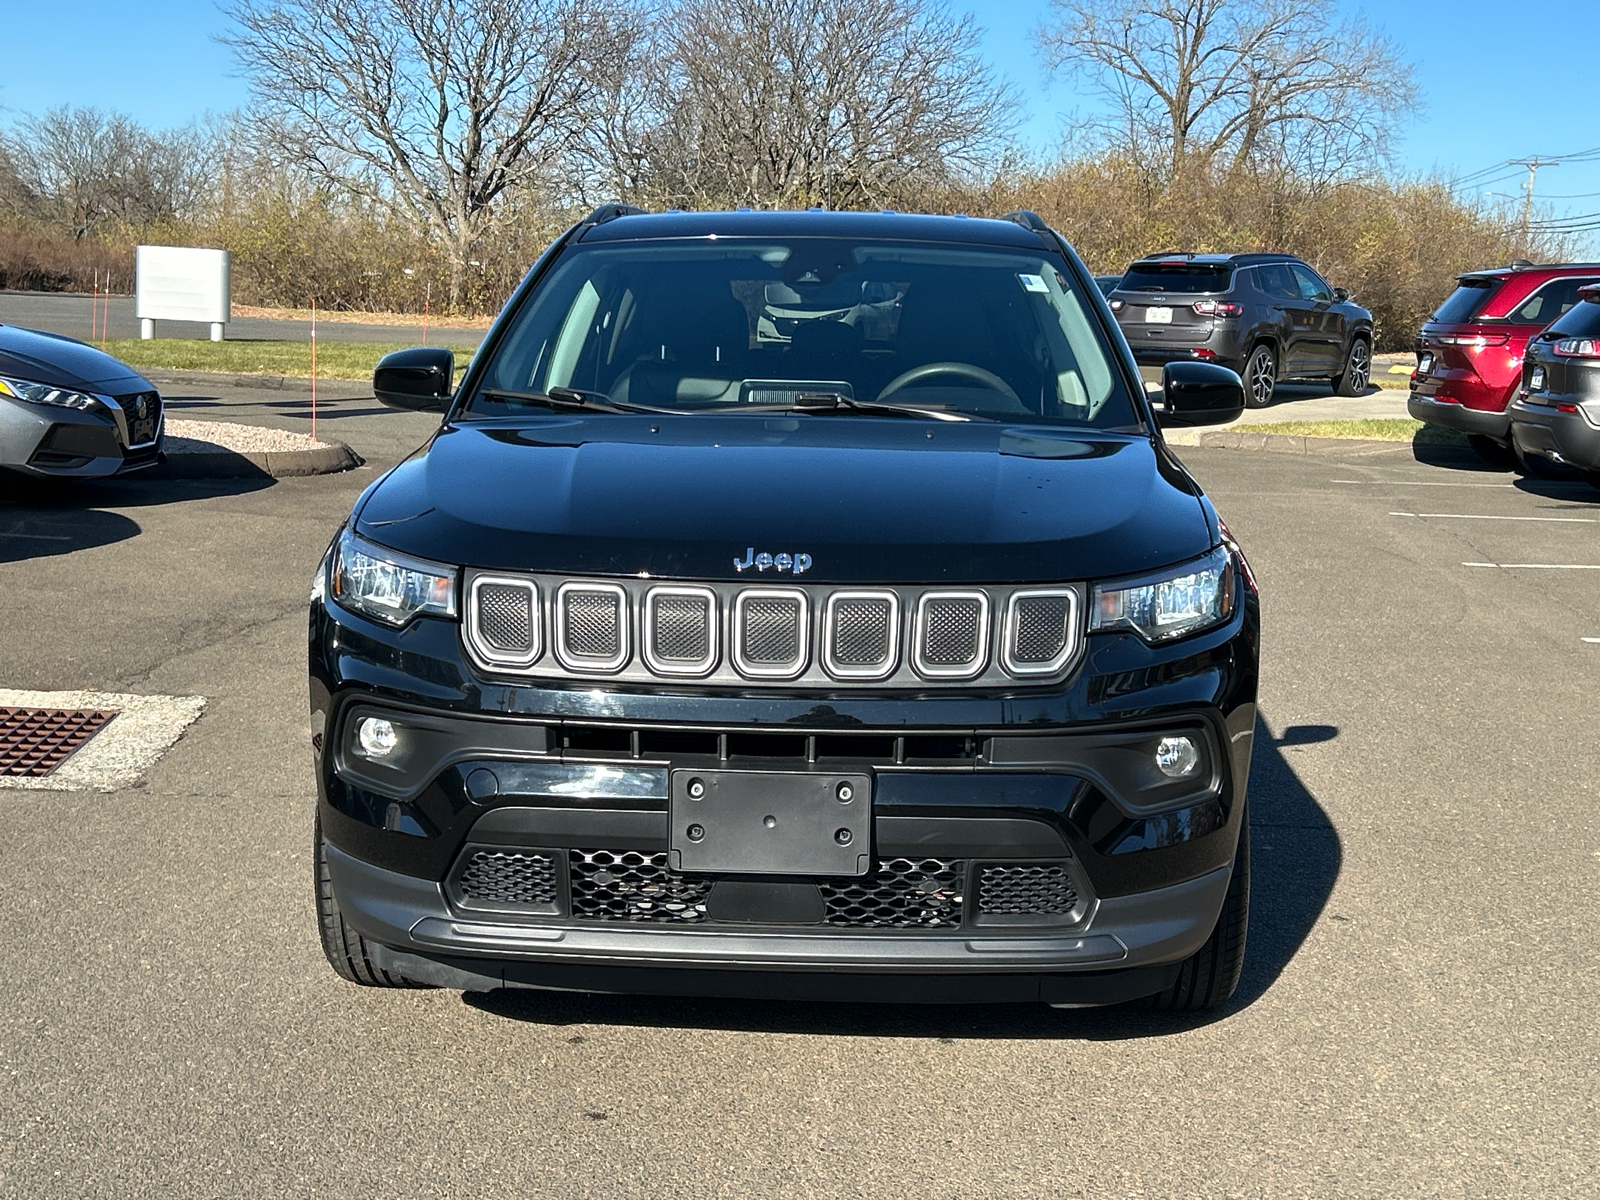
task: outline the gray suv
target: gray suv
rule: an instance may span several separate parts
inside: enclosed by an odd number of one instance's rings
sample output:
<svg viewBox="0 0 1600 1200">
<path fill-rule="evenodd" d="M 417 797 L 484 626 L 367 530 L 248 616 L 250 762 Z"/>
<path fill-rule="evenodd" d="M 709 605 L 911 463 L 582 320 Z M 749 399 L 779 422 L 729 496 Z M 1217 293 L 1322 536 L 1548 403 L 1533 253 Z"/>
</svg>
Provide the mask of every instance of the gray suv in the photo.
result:
<svg viewBox="0 0 1600 1200">
<path fill-rule="evenodd" d="M 1247 405 L 1258 408 L 1269 406 L 1279 380 L 1327 379 L 1339 396 L 1363 395 L 1370 381 L 1373 338 L 1372 313 L 1350 302 L 1346 289 L 1332 288 L 1307 264 L 1291 255 L 1262 253 L 1233 255 L 1168 253 L 1134 261 L 1108 300 L 1139 365 L 1155 367 L 1180 359 L 1214 362 L 1237 371 L 1244 378 Z"/>
</svg>

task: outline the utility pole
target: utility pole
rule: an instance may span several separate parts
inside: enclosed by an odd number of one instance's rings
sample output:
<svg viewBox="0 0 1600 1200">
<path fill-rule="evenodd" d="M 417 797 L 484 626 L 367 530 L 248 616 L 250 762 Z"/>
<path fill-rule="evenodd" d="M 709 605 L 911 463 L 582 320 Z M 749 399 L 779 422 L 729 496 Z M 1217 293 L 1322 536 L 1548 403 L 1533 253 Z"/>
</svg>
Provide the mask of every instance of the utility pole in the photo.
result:
<svg viewBox="0 0 1600 1200">
<path fill-rule="evenodd" d="M 1529 174 L 1524 186 L 1524 198 L 1521 223 L 1522 227 L 1522 252 L 1525 257 L 1530 254 L 1531 222 L 1535 180 L 1537 171 L 1542 167 L 1560 165 L 1560 160 L 1544 159 L 1535 156 L 1527 160 L 1512 160 L 1507 164 L 1527 167 Z"/>
</svg>

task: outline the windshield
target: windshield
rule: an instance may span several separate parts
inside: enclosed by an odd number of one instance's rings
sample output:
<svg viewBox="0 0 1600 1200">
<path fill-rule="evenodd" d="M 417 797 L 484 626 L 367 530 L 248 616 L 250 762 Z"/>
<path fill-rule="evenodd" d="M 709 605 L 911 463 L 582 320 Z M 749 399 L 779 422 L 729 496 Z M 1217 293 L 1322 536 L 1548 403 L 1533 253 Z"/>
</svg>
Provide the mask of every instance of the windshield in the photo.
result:
<svg viewBox="0 0 1600 1200">
<path fill-rule="evenodd" d="M 1035 421 L 1137 430 L 1140 421 L 1087 302 L 1067 280 L 1065 263 L 1042 252 L 945 244 L 800 238 L 756 241 L 703 238 L 606 243 L 570 248 L 520 312 L 461 413 L 485 418 L 530 411 L 539 401 L 504 394 L 573 389 L 621 404 L 693 413 L 825 403 L 905 406 L 956 418 Z"/>
</svg>

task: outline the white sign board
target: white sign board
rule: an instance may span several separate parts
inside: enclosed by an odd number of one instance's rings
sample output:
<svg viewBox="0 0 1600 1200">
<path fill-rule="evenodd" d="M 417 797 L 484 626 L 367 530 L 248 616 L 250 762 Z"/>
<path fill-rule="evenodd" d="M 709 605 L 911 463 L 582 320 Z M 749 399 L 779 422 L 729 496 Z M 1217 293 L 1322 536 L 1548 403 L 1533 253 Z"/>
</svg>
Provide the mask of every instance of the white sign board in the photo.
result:
<svg viewBox="0 0 1600 1200">
<path fill-rule="evenodd" d="M 153 338 L 153 321 L 158 320 L 177 320 L 210 323 L 212 340 L 221 341 L 223 327 L 231 318 L 231 254 L 224 250 L 180 247 L 138 246 L 136 253 L 136 312 L 141 324 L 141 338 Z"/>
</svg>

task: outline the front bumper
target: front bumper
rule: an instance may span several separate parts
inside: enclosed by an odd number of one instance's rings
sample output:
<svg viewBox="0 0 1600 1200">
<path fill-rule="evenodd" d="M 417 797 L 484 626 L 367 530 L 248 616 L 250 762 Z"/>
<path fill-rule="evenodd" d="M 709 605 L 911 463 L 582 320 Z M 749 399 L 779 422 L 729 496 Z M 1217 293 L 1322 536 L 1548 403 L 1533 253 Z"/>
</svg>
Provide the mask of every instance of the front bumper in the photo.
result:
<svg viewBox="0 0 1600 1200">
<path fill-rule="evenodd" d="M 1489 411 L 1465 407 L 1453 401 L 1441 401 L 1413 390 L 1408 399 L 1408 412 L 1413 419 L 1473 435 L 1481 435 L 1504 442 L 1509 435 L 1510 415 L 1505 411 Z"/>
<path fill-rule="evenodd" d="M 132 449 L 127 446 L 127 417 L 113 406 L 105 412 L 52 408 L 0 398 L 0 466 L 41 478 L 100 478 L 152 467 L 162 461 L 161 446 L 164 414 L 157 418 L 155 439 Z"/>
<path fill-rule="evenodd" d="M 1259 616 L 1254 593 L 1246 588 L 1231 624 L 1170 646 L 1149 647 L 1132 634 L 1094 635 L 1083 664 L 1066 683 L 999 693 L 950 688 L 908 696 L 653 687 L 582 688 L 487 680 L 466 659 L 455 624 L 426 618 L 397 633 L 320 602 L 311 609 L 311 688 L 319 802 L 336 897 L 347 920 L 399 975 L 452 987 L 528 986 L 598 990 L 903 999 L 1045 999 L 1055 1003 L 1108 1003 L 1158 991 L 1212 931 L 1224 898 L 1243 815 L 1254 724 Z M 865 879 L 686 877 L 668 872 L 668 772 L 684 768 L 854 773 L 871 778 L 871 869 Z M 1204 770 L 1165 791 L 1127 766 L 1149 760 L 1147 741 L 1180 729 L 1204 744 Z M 1059 884 L 1049 902 L 996 913 L 985 907 L 992 870 L 1050 875 Z M 467 886 L 467 871 L 485 857 L 518 870 L 536 862 L 547 883 L 524 894 Z M 393 721 L 404 744 L 389 768 L 355 750 L 355 721 L 374 714 Z M 595 865 L 626 858 L 629 883 L 599 883 Z"/>
<path fill-rule="evenodd" d="M 1552 397 L 1549 404 L 1536 404 L 1520 399 L 1510 406 L 1510 434 L 1518 448 L 1526 454 L 1535 454 L 1587 471 L 1600 470 L 1600 430 L 1591 420 L 1588 406 L 1578 397 Z M 1568 404 L 1577 411 L 1564 412 L 1556 407 L 1557 401 Z"/>
</svg>

